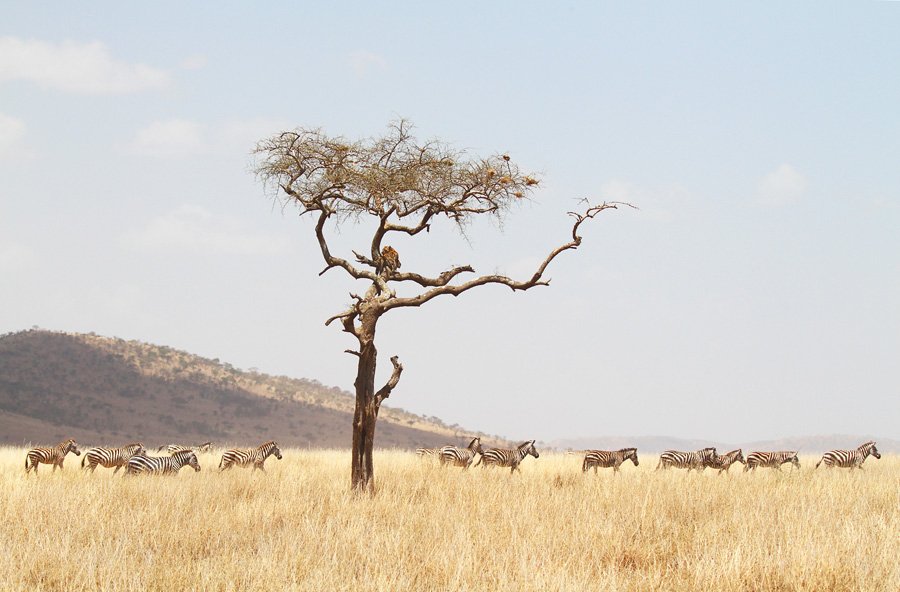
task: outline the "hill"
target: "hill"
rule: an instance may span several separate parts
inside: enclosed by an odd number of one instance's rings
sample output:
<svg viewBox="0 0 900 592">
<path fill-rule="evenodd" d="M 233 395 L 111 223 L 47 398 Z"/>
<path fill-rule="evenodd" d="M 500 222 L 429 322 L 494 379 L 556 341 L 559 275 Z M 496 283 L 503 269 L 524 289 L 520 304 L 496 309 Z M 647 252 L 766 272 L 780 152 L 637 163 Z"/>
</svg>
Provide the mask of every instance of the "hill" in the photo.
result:
<svg viewBox="0 0 900 592">
<path fill-rule="evenodd" d="M 248 445 L 274 439 L 285 446 L 324 448 L 349 448 L 354 399 L 350 393 L 307 379 L 297 379 L 241 370 L 215 359 L 211 360 L 168 347 L 90 335 L 33 330 L 0 336 L 0 444 L 55 443 L 72 436 L 81 444 L 121 444 L 139 440 L 149 447 L 171 442 L 194 444 L 211 440 L 217 445 Z M 463 443 L 476 435 L 399 409 L 383 406 L 380 412 L 376 445 L 385 449 Z M 497 442 L 482 435 L 484 442 Z"/>
</svg>

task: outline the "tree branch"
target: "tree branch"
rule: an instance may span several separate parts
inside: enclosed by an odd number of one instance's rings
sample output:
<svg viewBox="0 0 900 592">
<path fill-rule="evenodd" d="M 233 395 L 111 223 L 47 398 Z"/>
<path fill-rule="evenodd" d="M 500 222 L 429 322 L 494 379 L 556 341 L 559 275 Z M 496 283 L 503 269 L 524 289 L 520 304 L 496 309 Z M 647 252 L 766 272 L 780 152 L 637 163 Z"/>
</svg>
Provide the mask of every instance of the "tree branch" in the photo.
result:
<svg viewBox="0 0 900 592">
<path fill-rule="evenodd" d="M 375 394 L 375 408 L 377 413 L 383 400 L 389 397 L 392 391 L 398 383 L 404 366 L 398 362 L 398 356 L 394 355 L 390 360 L 394 368 L 391 376 L 387 383 Z"/>
<path fill-rule="evenodd" d="M 320 276 L 329 270 L 335 267 L 340 267 L 346 270 L 350 275 L 356 279 L 368 279 L 375 281 L 376 277 L 374 273 L 366 271 L 359 270 L 344 259 L 331 255 L 324 233 L 324 226 L 325 222 L 333 212 L 324 205 L 320 205 L 320 213 L 315 230 L 317 238 L 323 258 L 326 263 L 326 268 L 319 273 Z"/>
<path fill-rule="evenodd" d="M 355 336 L 359 336 L 354 322 L 360 313 L 360 306 L 364 299 L 359 296 L 351 293 L 350 296 L 357 301 L 352 305 L 348 311 L 331 317 L 326 321 L 325 326 L 329 326 L 332 321 L 340 319 L 345 331 Z M 346 350 L 350 353 L 356 353 L 349 350 Z"/>
<path fill-rule="evenodd" d="M 569 212 L 576 220 L 572 229 L 572 241 L 562 245 L 552 250 L 529 280 L 520 282 L 503 275 L 492 275 L 482 276 L 458 285 L 452 285 L 448 283 L 452 276 L 445 277 L 442 273 L 443 282 L 428 283 L 428 278 L 412 277 L 416 274 L 404 274 L 405 278 L 419 283 L 424 286 L 434 286 L 433 288 L 417 296 L 391 299 L 383 304 L 384 311 L 401 307 L 418 307 L 438 296 L 447 295 L 457 296 L 466 291 L 479 286 L 490 284 L 498 284 L 507 286 L 514 291 L 519 290 L 527 290 L 536 286 L 549 285 L 549 279 L 543 281 L 543 276 L 548 266 L 561 252 L 579 247 L 583 238 L 578 234 L 580 225 L 585 221 L 593 218 L 602 211 L 609 209 L 617 209 L 618 204 L 635 207 L 623 202 L 606 202 L 597 206 L 591 206 L 588 201 L 588 205 L 584 213 Z M 469 266 L 452 269 L 454 277 L 463 271 L 473 271 Z M 392 279 L 400 279 L 399 274 Z"/>
<path fill-rule="evenodd" d="M 424 287 L 441 286 L 448 284 L 453 278 L 462 273 L 475 271 L 471 266 L 467 265 L 454 268 L 450 270 L 442 272 L 437 278 L 429 278 L 412 272 L 396 273 L 391 276 L 391 281 L 412 281 Z"/>
</svg>

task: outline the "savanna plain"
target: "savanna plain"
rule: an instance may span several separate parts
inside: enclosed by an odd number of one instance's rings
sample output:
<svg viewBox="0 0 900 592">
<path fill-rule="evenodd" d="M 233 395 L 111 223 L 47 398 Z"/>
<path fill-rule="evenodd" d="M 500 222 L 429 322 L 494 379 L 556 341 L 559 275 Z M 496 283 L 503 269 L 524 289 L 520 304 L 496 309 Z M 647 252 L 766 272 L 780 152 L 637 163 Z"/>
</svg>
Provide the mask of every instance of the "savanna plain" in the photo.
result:
<svg viewBox="0 0 900 592">
<path fill-rule="evenodd" d="M 445 468 L 404 451 L 376 451 L 376 492 L 371 497 L 349 491 L 349 452 L 284 449 L 284 460 L 268 459 L 266 474 L 240 468 L 219 474 L 216 469 L 222 451 L 200 454 L 201 473 L 185 467 L 176 477 L 124 477 L 100 466 L 92 476 L 79 468 L 80 457 L 69 455 L 62 473 L 42 464 L 38 476 L 24 474 L 25 448 L 0 447 L 0 590 L 93 591 L 276 591 L 280 590 L 427 591 L 701 591 L 883 591 L 900 589 L 900 458 L 890 455 L 867 461 L 863 471 L 812 469 L 818 457 L 801 457 L 802 470 L 744 472 L 739 464 L 726 474 L 654 470 L 657 457 L 641 457 L 640 467 L 624 464 L 618 476 L 608 469 L 582 474 L 579 457 L 544 452 L 539 459 L 526 458 L 519 474 L 496 468 Z"/>
</svg>

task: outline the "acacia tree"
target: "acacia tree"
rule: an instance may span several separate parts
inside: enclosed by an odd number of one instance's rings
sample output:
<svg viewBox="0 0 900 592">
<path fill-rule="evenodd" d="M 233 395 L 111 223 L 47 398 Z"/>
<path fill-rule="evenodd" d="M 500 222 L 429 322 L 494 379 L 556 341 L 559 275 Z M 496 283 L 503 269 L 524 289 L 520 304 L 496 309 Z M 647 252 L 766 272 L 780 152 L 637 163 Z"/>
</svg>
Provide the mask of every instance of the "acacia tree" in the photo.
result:
<svg viewBox="0 0 900 592">
<path fill-rule="evenodd" d="M 489 216 L 502 220 L 514 204 L 528 198 L 539 182 L 535 175 L 525 173 L 506 155 L 498 154 L 481 159 L 435 139 L 419 144 L 407 120 L 392 121 L 385 136 L 350 143 L 342 137 L 329 137 L 319 129 L 297 128 L 260 141 L 254 151 L 256 174 L 276 200 L 299 207 L 301 216 L 316 217 L 315 232 L 325 265 L 319 275 L 336 268 L 369 285 L 363 296 L 351 293 L 352 303 L 348 309 L 326 320 L 326 326 L 336 321 L 358 341 L 358 349 L 346 351 L 358 357 L 358 369 L 354 384 L 356 399 L 353 424 L 351 486 L 354 490 L 373 490 L 374 478 L 372 457 L 376 422 L 380 406 L 398 384 L 403 368 L 396 355 L 390 359 L 394 369 L 388 381 L 376 391 L 375 384 L 377 351 L 375 341 L 377 323 L 386 312 L 403 307 L 418 307 L 441 295 L 457 295 L 482 285 L 499 284 L 519 291 L 550 283 L 543 274 L 556 255 L 580 245 L 579 225 L 617 203 L 585 204 L 581 213 L 569 212 L 574 219 L 570 241 L 552 250 L 530 278 L 520 282 L 503 275 L 485 275 L 472 278 L 473 269 L 470 265 L 456 266 L 431 276 L 402 270 L 398 253 L 386 241 L 394 233 L 415 237 L 442 219 L 463 228 L 478 217 Z M 338 226 L 358 222 L 368 217 L 375 225 L 367 248 L 352 251 L 353 257 L 341 257 L 331 252 L 325 224 L 331 220 Z M 415 287 L 415 296 L 398 297 L 393 287 L 402 283 Z"/>
</svg>

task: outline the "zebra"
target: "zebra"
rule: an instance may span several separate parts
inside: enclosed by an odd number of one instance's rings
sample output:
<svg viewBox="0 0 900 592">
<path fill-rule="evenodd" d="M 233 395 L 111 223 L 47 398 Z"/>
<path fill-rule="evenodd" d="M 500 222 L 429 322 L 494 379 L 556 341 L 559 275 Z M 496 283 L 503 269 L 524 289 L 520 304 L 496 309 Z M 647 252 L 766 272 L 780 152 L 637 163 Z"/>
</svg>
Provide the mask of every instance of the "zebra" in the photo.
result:
<svg viewBox="0 0 900 592">
<path fill-rule="evenodd" d="M 816 470 L 823 461 L 828 468 L 840 467 L 839 468 L 859 469 L 862 470 L 862 464 L 869 455 L 873 455 L 876 459 L 880 459 L 881 455 L 877 449 L 874 441 L 870 441 L 858 447 L 856 450 L 833 450 L 825 453 L 820 461 L 815 465 Z"/>
<path fill-rule="evenodd" d="M 586 449 L 582 468 L 583 472 L 587 472 L 590 468 L 594 469 L 595 475 L 598 468 L 614 468 L 614 473 L 618 473 L 620 465 L 626 460 L 631 460 L 634 466 L 639 466 L 637 448 L 630 448 L 623 448 L 617 451 L 587 450 Z"/>
<path fill-rule="evenodd" d="M 108 468 L 115 467 L 113 475 L 125 465 L 132 456 L 146 454 L 146 451 L 142 443 L 134 443 L 120 448 L 111 448 L 99 447 L 91 449 L 86 453 L 81 463 L 82 469 L 90 469 L 92 474 L 98 465 Z"/>
<path fill-rule="evenodd" d="M 196 446 L 187 446 L 176 444 L 163 444 L 157 448 L 157 452 L 161 452 L 165 450 L 170 455 L 177 451 L 190 450 L 194 451 L 196 453 L 209 452 L 211 449 L 211 442 L 205 442 Z"/>
<path fill-rule="evenodd" d="M 73 452 L 80 457 L 81 453 L 75 440 L 70 438 L 54 447 L 39 447 L 29 450 L 26 456 L 25 468 L 27 475 L 32 468 L 37 475 L 38 463 L 53 464 L 53 473 L 58 468 L 63 470 L 63 462 L 66 456 L 69 452 Z"/>
<path fill-rule="evenodd" d="M 781 465 L 788 462 L 792 463 L 792 471 L 795 466 L 799 471 L 800 465 L 797 451 L 760 452 L 754 451 L 747 455 L 746 459 L 746 463 L 743 469 L 745 473 L 749 470 L 754 470 L 758 467 L 771 468 L 781 471 Z"/>
<path fill-rule="evenodd" d="M 243 467 L 247 467 L 251 465 L 256 469 L 264 471 L 264 463 L 267 457 L 271 455 L 275 455 L 277 459 L 282 460 L 282 454 L 280 449 L 275 441 L 271 441 L 253 449 L 231 449 L 224 452 L 219 467 L 220 472 L 230 468 L 235 465 Z"/>
<path fill-rule="evenodd" d="M 657 465 L 656 470 L 662 469 L 666 470 L 670 467 L 681 468 L 685 468 L 689 471 L 695 469 L 699 472 L 710 466 L 714 466 L 718 458 L 715 447 L 709 447 L 693 452 L 684 452 L 669 450 L 663 452 Z"/>
<path fill-rule="evenodd" d="M 417 447 L 415 454 L 420 458 L 432 458 L 440 456 L 442 448 L 437 448 Z"/>
<path fill-rule="evenodd" d="M 186 465 L 191 466 L 198 473 L 201 469 L 195 452 L 191 450 L 181 450 L 173 453 L 168 457 L 156 457 L 144 455 L 134 455 L 127 462 L 125 474 L 126 476 L 144 473 L 173 475 L 178 473 L 179 469 Z"/>
<path fill-rule="evenodd" d="M 461 448 L 456 446 L 450 445 L 442 447 L 439 451 L 439 457 L 442 466 L 448 464 L 465 468 L 467 469 L 473 461 L 476 454 L 483 454 L 480 437 L 476 437 L 470 443 L 467 448 Z"/>
<path fill-rule="evenodd" d="M 539 459 L 539 454 L 534 445 L 535 440 L 531 440 L 520 444 L 515 450 L 509 449 L 489 448 L 483 452 L 476 466 L 480 464 L 484 467 L 491 465 L 503 467 L 511 467 L 511 473 L 520 470 L 519 465 L 525 457 L 529 454 Z"/>
<path fill-rule="evenodd" d="M 710 464 L 710 467 L 714 469 L 719 469 L 719 474 L 729 471 L 731 465 L 736 462 L 747 464 L 741 449 L 736 449 L 724 455 L 717 456 L 717 460 Z"/>
</svg>

